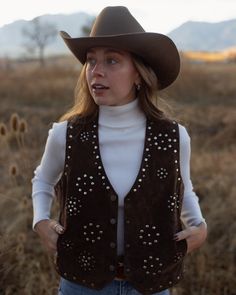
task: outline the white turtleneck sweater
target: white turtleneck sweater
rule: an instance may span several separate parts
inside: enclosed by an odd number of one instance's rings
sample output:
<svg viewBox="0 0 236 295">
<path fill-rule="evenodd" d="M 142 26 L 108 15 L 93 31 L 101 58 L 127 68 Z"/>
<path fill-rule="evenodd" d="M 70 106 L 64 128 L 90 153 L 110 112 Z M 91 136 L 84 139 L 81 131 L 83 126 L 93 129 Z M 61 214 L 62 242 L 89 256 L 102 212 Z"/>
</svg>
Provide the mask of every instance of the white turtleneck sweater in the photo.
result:
<svg viewBox="0 0 236 295">
<path fill-rule="evenodd" d="M 140 108 L 137 99 L 127 104 L 120 106 L 99 106 L 99 126 L 98 130 L 99 134 L 99 142 L 101 157 L 106 173 L 111 183 L 119 198 L 118 221 L 118 235 L 117 239 L 118 243 L 117 248 L 118 256 L 124 252 L 124 241 L 123 237 L 124 231 L 124 198 L 132 186 L 137 176 L 141 163 L 144 146 L 146 123 L 146 117 Z M 52 129 L 50 130 L 45 149 L 40 165 L 36 168 L 34 178 L 32 179 L 33 189 L 32 193 L 34 213 L 33 227 L 41 220 L 50 218 L 51 205 L 54 195 L 54 187 L 63 172 L 65 156 L 66 137 L 67 121 L 58 123 L 54 123 Z M 180 164 L 181 174 L 184 184 L 184 194 L 181 218 L 185 226 L 196 225 L 205 221 L 202 216 L 197 197 L 193 190 L 192 183 L 190 177 L 190 138 L 186 130 L 182 125 L 178 124 L 180 133 Z"/>
</svg>

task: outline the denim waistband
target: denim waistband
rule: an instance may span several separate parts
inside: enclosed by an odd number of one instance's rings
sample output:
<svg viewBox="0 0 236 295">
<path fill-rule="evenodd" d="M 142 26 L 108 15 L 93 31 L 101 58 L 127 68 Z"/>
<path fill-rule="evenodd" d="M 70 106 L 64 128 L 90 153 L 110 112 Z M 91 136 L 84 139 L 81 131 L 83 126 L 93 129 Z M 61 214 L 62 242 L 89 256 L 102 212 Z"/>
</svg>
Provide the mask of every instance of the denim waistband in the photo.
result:
<svg viewBox="0 0 236 295">
<path fill-rule="evenodd" d="M 92 289 L 88 288 L 76 283 L 67 280 L 63 278 L 61 278 L 58 295 L 99 295 L 97 294 L 104 295 L 142 295 L 138 291 L 134 289 L 132 285 L 126 280 L 120 280 L 122 281 L 114 280 L 112 282 L 107 284 L 103 289 L 99 290 Z M 161 292 L 153 294 L 154 295 L 169 295 L 169 292 L 170 291 L 166 290 Z"/>
</svg>

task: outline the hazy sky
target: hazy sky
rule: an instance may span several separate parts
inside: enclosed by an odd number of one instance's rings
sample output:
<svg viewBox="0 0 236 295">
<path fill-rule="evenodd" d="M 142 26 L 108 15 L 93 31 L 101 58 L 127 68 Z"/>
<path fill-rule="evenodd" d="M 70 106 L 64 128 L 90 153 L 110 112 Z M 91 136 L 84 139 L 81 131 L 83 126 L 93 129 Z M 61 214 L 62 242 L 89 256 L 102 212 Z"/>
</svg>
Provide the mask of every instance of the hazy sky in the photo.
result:
<svg viewBox="0 0 236 295">
<path fill-rule="evenodd" d="M 112 1 L 100 0 L 30 0 L 0 0 L 0 27 L 19 19 L 29 20 L 37 16 L 45 14 L 55 14 L 62 13 L 67 14 L 82 11 L 96 15 L 106 6 L 124 5 L 128 7 L 131 12 L 141 24 L 146 31 L 150 31 L 163 33 L 167 33 L 180 25 L 186 21 L 190 20 L 216 22 L 236 18 L 236 0 L 141 0 Z"/>
</svg>

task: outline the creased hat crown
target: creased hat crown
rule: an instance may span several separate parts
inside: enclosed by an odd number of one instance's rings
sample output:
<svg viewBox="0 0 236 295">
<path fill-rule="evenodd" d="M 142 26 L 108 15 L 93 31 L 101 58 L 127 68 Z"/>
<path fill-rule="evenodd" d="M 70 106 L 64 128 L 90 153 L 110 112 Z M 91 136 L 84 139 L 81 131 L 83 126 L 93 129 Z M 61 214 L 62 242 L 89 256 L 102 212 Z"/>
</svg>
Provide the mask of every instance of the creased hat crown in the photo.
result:
<svg viewBox="0 0 236 295">
<path fill-rule="evenodd" d="M 103 9 L 97 18 L 94 24 L 90 34 L 90 37 L 95 37 L 109 35 L 120 35 L 125 34 L 142 33 L 146 31 L 142 28 L 142 27 L 137 21 L 131 14 L 127 8 L 122 6 L 117 6 L 119 7 L 107 7 Z"/>
</svg>

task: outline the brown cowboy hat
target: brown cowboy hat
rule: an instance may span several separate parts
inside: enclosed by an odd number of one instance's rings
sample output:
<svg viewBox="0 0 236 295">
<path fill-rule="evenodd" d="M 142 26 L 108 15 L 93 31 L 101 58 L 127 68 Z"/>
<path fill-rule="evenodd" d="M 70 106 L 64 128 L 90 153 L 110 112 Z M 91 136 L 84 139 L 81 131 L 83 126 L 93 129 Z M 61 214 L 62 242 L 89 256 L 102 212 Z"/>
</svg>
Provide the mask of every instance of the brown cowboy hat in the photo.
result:
<svg viewBox="0 0 236 295">
<path fill-rule="evenodd" d="M 86 53 L 89 48 L 102 46 L 103 47 L 111 47 L 128 51 L 142 58 L 147 63 L 150 65 L 156 74 L 159 82 L 159 88 L 162 89 L 170 85 L 178 76 L 180 68 L 180 59 L 178 51 L 175 45 L 171 39 L 164 34 L 146 32 L 133 16 L 131 14 L 127 8 L 122 6 L 118 6 L 114 7 L 105 7 L 97 17 L 92 29 L 89 37 L 70 38 L 70 35 L 63 31 L 59 32 L 68 47 L 83 65 L 86 61 Z"/>
</svg>

